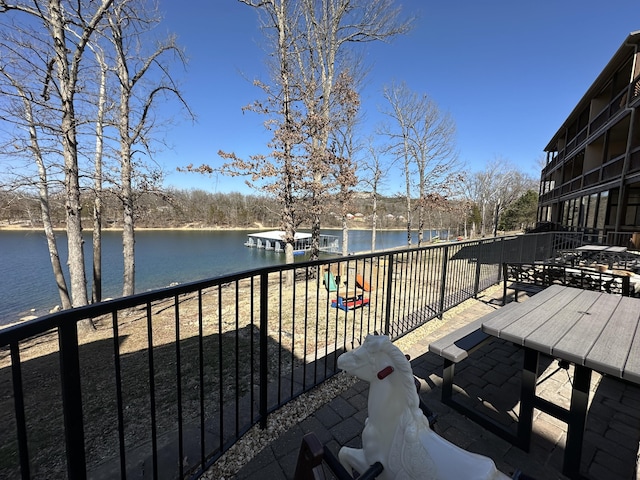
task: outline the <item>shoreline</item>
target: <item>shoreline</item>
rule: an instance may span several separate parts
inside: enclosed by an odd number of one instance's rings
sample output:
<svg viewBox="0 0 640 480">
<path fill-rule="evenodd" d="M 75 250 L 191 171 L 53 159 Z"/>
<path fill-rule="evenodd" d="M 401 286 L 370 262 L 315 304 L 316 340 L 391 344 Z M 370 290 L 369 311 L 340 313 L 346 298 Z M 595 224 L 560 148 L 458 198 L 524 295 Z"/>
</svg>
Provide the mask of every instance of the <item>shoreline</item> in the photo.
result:
<svg viewBox="0 0 640 480">
<path fill-rule="evenodd" d="M 277 230 L 277 227 L 267 227 L 263 226 L 249 227 L 202 227 L 184 226 L 182 227 L 135 227 L 135 232 L 142 231 L 254 231 L 252 230 L 260 231 Z M 0 231 L 14 231 L 37 232 L 43 232 L 43 227 L 37 227 L 14 225 L 0 225 Z M 101 231 L 120 232 L 123 230 L 121 227 L 103 227 Z M 376 231 L 406 231 L 406 228 L 376 228 Z M 372 228 L 360 227 L 350 227 L 349 231 L 357 230 L 360 231 L 372 231 Z M 66 232 L 66 227 L 54 227 L 54 232 Z M 327 227 L 321 230 L 333 230 L 342 231 L 340 227 Z M 83 227 L 82 231 L 93 231 L 92 227 Z M 309 230 L 311 227 L 299 229 L 302 230 Z M 436 231 L 434 228 L 432 231 Z"/>
</svg>

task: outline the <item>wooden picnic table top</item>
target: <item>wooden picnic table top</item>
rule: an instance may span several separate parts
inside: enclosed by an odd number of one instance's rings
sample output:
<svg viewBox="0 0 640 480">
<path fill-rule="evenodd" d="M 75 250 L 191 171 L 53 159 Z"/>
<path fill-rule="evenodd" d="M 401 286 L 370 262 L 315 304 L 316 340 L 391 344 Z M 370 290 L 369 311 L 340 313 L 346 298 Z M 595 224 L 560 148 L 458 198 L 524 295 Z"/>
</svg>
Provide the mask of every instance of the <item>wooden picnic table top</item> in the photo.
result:
<svg viewBox="0 0 640 480">
<path fill-rule="evenodd" d="M 483 323 L 483 330 L 492 335 L 561 359 L 640 384 L 640 299 L 568 287 L 553 285 L 525 302 L 506 305 L 501 313 Z"/>
<path fill-rule="evenodd" d="M 616 253 L 621 253 L 627 251 L 627 247 L 619 246 L 595 245 L 584 245 L 575 249 L 576 251 L 589 252 L 595 252 Z"/>
</svg>

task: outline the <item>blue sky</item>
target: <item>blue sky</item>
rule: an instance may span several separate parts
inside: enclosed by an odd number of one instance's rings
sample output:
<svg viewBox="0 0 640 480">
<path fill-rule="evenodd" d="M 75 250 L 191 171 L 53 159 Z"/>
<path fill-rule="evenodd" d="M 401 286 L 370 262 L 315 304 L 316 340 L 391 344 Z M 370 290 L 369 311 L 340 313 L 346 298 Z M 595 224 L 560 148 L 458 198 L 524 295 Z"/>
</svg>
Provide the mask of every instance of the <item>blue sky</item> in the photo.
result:
<svg viewBox="0 0 640 480">
<path fill-rule="evenodd" d="M 371 135 L 379 118 L 378 109 L 384 105 L 381 93 L 383 86 L 393 81 L 406 83 L 414 91 L 428 94 L 442 110 L 450 113 L 457 126 L 457 146 L 460 158 L 471 171 L 482 170 L 487 163 L 497 158 L 507 159 L 534 177 L 539 176 L 538 163 L 545 146 L 630 32 L 640 29 L 637 0 L 540 0 L 536 1 L 492 0 L 465 0 L 451 1 L 399 0 L 405 11 L 419 16 L 413 31 L 388 43 L 367 44 L 366 57 L 371 69 L 361 96 L 366 119 L 364 136 Z M 241 107 L 261 97 L 261 91 L 251 83 L 254 78 L 265 78 L 265 49 L 255 10 L 234 0 L 191 0 L 184 2 L 161 0 L 160 6 L 165 15 L 163 27 L 176 34 L 189 59 L 188 70 L 176 72 L 186 98 L 197 117 L 195 124 L 178 115 L 165 140 L 170 147 L 157 154 L 156 159 L 169 173 L 165 183 L 178 188 L 200 188 L 213 192 L 247 191 L 242 180 L 225 177 L 212 178 L 175 172 L 177 166 L 206 163 L 215 166 L 222 163 L 217 150 L 232 151 L 241 156 L 265 152 L 269 136 L 263 128 L 264 118 L 254 113 L 242 113 Z"/>
</svg>

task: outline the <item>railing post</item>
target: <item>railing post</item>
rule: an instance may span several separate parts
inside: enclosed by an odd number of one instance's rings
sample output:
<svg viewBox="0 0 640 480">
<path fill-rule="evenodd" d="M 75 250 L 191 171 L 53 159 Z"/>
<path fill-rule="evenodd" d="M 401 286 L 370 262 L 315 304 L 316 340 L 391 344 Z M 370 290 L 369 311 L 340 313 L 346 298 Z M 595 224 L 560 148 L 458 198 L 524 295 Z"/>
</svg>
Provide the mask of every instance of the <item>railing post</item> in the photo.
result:
<svg viewBox="0 0 640 480">
<path fill-rule="evenodd" d="M 530 262 L 529 258 L 525 260 L 523 257 L 524 243 L 524 236 L 520 236 L 516 237 L 519 242 L 519 251 L 520 263 Z M 533 264 L 533 259 L 531 261 Z"/>
<path fill-rule="evenodd" d="M 475 284 L 474 282 L 474 298 L 476 298 L 477 299 L 479 291 L 480 278 L 481 272 L 481 262 L 479 258 L 477 258 L 476 261 Z"/>
<path fill-rule="evenodd" d="M 386 285 L 387 289 L 386 294 L 386 301 L 385 322 L 383 332 L 385 335 L 389 335 L 390 327 L 392 305 L 393 271 L 393 261 L 394 257 L 392 253 L 387 256 L 387 263 L 388 267 L 387 272 L 387 280 Z"/>
<path fill-rule="evenodd" d="M 443 264 L 441 280 L 441 287 L 439 305 L 438 318 L 442 319 L 444 310 L 444 303 L 446 291 L 446 281 L 447 275 L 448 257 L 449 247 L 447 244 L 444 248 L 443 257 Z"/>
<path fill-rule="evenodd" d="M 259 349 L 259 374 L 260 378 L 259 399 L 260 428 L 265 429 L 267 426 L 268 390 L 268 296 L 268 273 L 263 271 L 260 275 L 260 327 L 259 340 L 260 344 Z"/>
<path fill-rule="evenodd" d="M 64 414 L 65 441 L 68 479 L 86 479 L 86 466 L 81 389 L 79 356 L 77 326 L 77 322 L 69 321 L 61 324 L 58 330 L 59 334 L 59 348 L 63 414 Z"/>
</svg>

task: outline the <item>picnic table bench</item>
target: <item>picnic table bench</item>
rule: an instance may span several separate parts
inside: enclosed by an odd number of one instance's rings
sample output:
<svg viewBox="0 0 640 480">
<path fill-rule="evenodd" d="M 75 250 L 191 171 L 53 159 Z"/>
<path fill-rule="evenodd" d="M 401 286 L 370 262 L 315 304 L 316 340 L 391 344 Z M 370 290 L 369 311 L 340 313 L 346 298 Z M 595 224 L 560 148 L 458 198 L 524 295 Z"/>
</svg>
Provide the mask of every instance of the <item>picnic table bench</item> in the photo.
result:
<svg viewBox="0 0 640 480">
<path fill-rule="evenodd" d="M 452 404 L 452 393 L 455 365 L 469 356 L 473 351 L 477 349 L 492 338 L 490 335 L 482 331 L 482 321 L 480 319 L 473 322 L 469 323 L 445 336 L 429 344 L 429 351 L 438 355 L 444 359 L 443 374 L 442 399 L 443 403 L 450 405 Z"/>
</svg>

